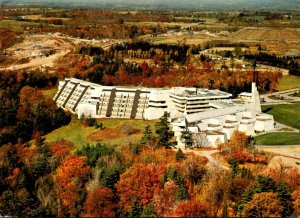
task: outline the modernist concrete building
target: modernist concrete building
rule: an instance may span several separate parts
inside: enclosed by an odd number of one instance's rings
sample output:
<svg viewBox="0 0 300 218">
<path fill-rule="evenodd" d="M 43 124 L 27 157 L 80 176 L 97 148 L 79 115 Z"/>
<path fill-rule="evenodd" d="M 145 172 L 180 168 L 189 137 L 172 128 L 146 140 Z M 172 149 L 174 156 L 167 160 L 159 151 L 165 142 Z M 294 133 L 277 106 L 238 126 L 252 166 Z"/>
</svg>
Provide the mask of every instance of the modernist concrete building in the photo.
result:
<svg viewBox="0 0 300 218">
<path fill-rule="evenodd" d="M 67 78 L 59 83 L 58 91 L 54 98 L 58 106 L 77 114 L 79 118 L 81 115 L 99 118 L 104 117 L 121 118 L 152 119 L 157 119 L 161 117 L 165 111 L 171 112 L 171 117 L 178 117 L 187 114 L 197 113 L 214 107 L 212 103 L 224 99 L 229 99 L 232 95 L 228 93 L 217 90 L 198 89 L 194 88 L 175 87 L 170 89 L 144 88 L 108 86 L 103 86 L 72 78 Z"/>
<path fill-rule="evenodd" d="M 253 83 L 251 97 L 248 101 L 232 100 L 225 102 L 220 102 L 214 103 L 217 109 L 209 110 L 202 112 L 179 117 L 172 120 L 173 131 L 174 131 L 178 142 L 182 147 L 183 143 L 180 138 L 183 132 L 187 127 L 196 139 L 197 134 L 200 134 L 202 142 L 198 140 L 196 143 L 203 143 L 206 144 L 202 146 L 217 147 L 218 143 L 223 143 L 230 139 L 234 131 L 239 131 L 244 132 L 248 135 L 254 136 L 258 133 L 271 131 L 274 127 L 274 120 L 272 115 L 261 113 L 261 109 L 260 105 L 259 96 L 255 83 Z"/>
<path fill-rule="evenodd" d="M 205 142 L 206 146 L 216 147 L 219 142 L 224 142 L 231 138 L 231 136 L 235 130 L 242 131 L 249 135 L 254 135 L 259 132 L 263 132 L 270 131 L 273 127 L 274 121 L 271 115 L 261 113 L 259 94 L 254 82 L 252 86 L 252 92 L 247 94 L 247 98 L 237 99 L 230 99 L 232 95 L 228 93 L 217 90 L 200 89 L 188 87 L 174 87 L 170 89 L 166 89 L 130 87 L 104 86 L 72 78 L 67 78 L 63 81 L 60 81 L 57 93 L 54 98 L 58 106 L 77 114 L 79 119 L 83 115 L 86 117 L 90 116 L 96 118 L 109 117 L 113 118 L 156 119 L 161 117 L 165 111 L 170 113 L 172 127 L 179 145 L 182 145 L 181 136 L 183 131 L 187 128 L 193 133 L 193 138 L 197 139 L 197 143 Z"/>
</svg>

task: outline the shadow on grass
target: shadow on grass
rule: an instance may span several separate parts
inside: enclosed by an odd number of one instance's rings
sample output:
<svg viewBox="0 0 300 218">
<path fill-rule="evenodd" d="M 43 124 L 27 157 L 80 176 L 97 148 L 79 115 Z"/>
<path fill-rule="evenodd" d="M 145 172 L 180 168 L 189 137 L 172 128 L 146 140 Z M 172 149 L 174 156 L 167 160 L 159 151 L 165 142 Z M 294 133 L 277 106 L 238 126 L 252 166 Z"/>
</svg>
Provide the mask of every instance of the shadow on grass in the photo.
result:
<svg viewBox="0 0 300 218">
<path fill-rule="evenodd" d="M 264 110 L 262 110 L 263 113 L 267 113 L 273 109 L 272 107 L 267 107 L 269 108 L 265 108 Z"/>
</svg>

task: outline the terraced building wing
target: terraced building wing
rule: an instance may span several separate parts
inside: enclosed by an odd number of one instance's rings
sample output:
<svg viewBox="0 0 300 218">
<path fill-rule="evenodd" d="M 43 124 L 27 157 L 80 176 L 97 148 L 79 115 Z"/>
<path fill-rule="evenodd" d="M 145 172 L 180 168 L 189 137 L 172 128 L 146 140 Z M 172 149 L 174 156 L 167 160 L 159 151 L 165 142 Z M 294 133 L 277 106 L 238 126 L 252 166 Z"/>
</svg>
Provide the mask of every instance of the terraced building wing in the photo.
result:
<svg viewBox="0 0 300 218">
<path fill-rule="evenodd" d="M 77 114 L 79 118 L 83 115 L 98 118 L 104 117 L 119 118 L 152 119 L 157 119 L 163 115 L 164 111 L 171 113 L 171 117 L 176 117 L 181 116 L 184 114 L 191 114 L 215 108 L 210 103 L 225 99 L 229 99 L 232 95 L 228 93 L 217 90 L 198 89 L 191 87 L 174 87 L 170 89 L 158 88 L 131 87 L 109 86 L 103 86 L 96 84 L 73 78 L 67 78 L 63 81 L 59 81 L 58 91 L 55 96 L 54 99 L 58 106 Z"/>
</svg>

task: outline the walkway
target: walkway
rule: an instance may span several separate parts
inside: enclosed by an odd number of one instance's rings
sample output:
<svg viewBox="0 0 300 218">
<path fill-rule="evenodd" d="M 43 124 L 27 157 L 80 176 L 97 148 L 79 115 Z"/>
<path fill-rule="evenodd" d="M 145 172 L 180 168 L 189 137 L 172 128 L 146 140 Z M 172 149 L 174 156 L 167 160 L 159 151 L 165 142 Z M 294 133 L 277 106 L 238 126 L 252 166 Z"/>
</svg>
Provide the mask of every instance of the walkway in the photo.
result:
<svg viewBox="0 0 300 218">
<path fill-rule="evenodd" d="M 219 160 L 212 155 L 219 153 L 219 150 L 202 150 L 186 149 L 182 148 L 180 149 L 184 152 L 182 153 L 189 153 L 191 152 L 198 156 L 203 156 L 207 158 L 208 160 L 208 166 L 221 166 L 223 169 L 228 170 L 230 169 L 222 163 L 221 160 Z M 176 150 L 177 152 L 177 149 L 173 149 Z"/>
</svg>

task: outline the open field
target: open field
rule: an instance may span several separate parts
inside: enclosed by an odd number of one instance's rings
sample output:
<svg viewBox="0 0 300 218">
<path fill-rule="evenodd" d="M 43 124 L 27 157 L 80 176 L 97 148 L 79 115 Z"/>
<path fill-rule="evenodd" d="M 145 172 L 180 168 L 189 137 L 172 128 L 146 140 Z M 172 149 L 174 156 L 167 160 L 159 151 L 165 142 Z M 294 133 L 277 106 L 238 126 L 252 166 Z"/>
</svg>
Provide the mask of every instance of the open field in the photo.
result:
<svg viewBox="0 0 300 218">
<path fill-rule="evenodd" d="M 61 127 L 62 128 L 57 129 L 46 135 L 46 142 L 53 142 L 62 139 L 64 139 L 71 142 L 75 144 L 75 146 L 81 146 L 87 143 L 89 143 L 93 144 L 93 142 L 88 140 L 87 139 L 88 136 L 98 130 L 94 127 L 83 127 L 80 122 L 80 121 L 73 117 L 71 122 L 69 125 Z"/>
<path fill-rule="evenodd" d="M 59 19 L 65 21 L 70 20 L 70 18 L 65 18 L 49 17 L 43 17 L 41 13 L 40 15 L 28 15 L 27 14 L 26 19 L 33 20 L 54 20 Z"/>
<path fill-rule="evenodd" d="M 259 145 L 300 145 L 300 133 L 292 132 L 273 132 L 275 133 L 270 133 L 262 135 L 255 137 L 256 143 Z"/>
<path fill-rule="evenodd" d="M 93 144 L 99 142 L 103 142 L 109 144 L 119 144 L 131 142 L 138 142 L 142 136 L 142 132 L 146 125 L 151 125 L 149 126 L 154 127 L 155 121 L 132 120 L 130 119 L 98 119 L 97 122 L 98 124 L 102 123 L 105 129 L 101 130 L 94 127 L 86 127 L 82 125 L 80 121 L 74 116 L 70 124 L 55 130 L 46 136 L 46 141 L 51 142 L 63 139 L 67 140 L 75 144 L 75 146 L 81 146 L 88 143 Z M 134 130 L 133 133 L 129 131 Z"/>
<path fill-rule="evenodd" d="M 195 25 L 195 23 L 191 23 L 177 22 L 125 22 L 126 25 L 133 26 L 131 25 L 140 26 L 159 26 L 157 25 L 164 27 L 168 26 L 171 27 L 175 27 L 177 26 L 182 27 L 191 25 Z"/>
<path fill-rule="evenodd" d="M 0 29 L 5 29 L 18 30 L 22 30 L 24 25 L 39 25 L 36 23 L 28 22 L 12 20 L 1 20 L 0 23 Z"/>
<path fill-rule="evenodd" d="M 248 27 L 241 30 L 237 31 L 233 33 L 229 36 L 229 40 L 233 42 L 257 43 L 260 43 L 263 47 L 269 51 L 274 52 L 279 55 L 283 55 L 287 52 L 292 50 L 295 51 L 295 50 L 300 51 L 300 32 L 298 29 L 294 29 L 262 28 L 258 28 Z"/>
<path fill-rule="evenodd" d="M 274 120 L 278 122 L 294 128 L 300 129 L 300 105 L 299 103 L 297 104 L 292 104 L 276 105 L 262 106 L 263 113 L 264 112 L 270 114 L 274 116 Z"/>
<path fill-rule="evenodd" d="M 279 29 L 273 28 L 275 29 L 269 28 L 256 28 L 248 27 L 250 28 L 245 28 L 232 34 L 231 35 L 231 40 L 238 41 L 240 40 L 245 41 L 300 41 L 300 31 L 299 31 L 295 29 Z"/>
<path fill-rule="evenodd" d="M 287 76 L 281 77 L 283 78 L 279 81 L 279 85 L 277 86 L 277 90 L 280 91 L 291 89 L 300 88 L 300 76 L 289 75 Z"/>
<path fill-rule="evenodd" d="M 183 34 L 180 33 L 176 34 L 161 34 L 155 37 L 147 35 L 139 38 L 144 39 L 151 41 L 155 44 L 165 43 L 170 44 L 176 43 L 174 44 L 180 43 L 184 43 L 190 45 L 196 45 L 201 44 L 203 45 L 208 41 L 212 39 L 219 40 L 226 40 L 226 37 L 222 36 L 213 35 L 201 34 L 193 35 L 187 34 Z"/>
</svg>

